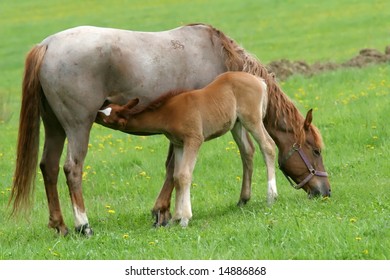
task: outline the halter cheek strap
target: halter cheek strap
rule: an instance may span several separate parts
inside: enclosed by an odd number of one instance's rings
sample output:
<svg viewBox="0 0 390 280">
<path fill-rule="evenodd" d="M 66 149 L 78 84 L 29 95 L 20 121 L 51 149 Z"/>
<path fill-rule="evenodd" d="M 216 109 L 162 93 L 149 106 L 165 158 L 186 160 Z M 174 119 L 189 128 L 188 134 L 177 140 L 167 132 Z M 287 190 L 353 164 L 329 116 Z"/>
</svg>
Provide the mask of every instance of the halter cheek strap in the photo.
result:
<svg viewBox="0 0 390 280">
<path fill-rule="evenodd" d="M 286 156 L 279 164 L 279 168 L 283 173 L 293 188 L 297 189 L 301 188 L 312 179 L 313 176 L 326 177 L 328 176 L 327 172 L 315 170 L 305 154 L 299 144 L 294 143 L 288 154 Z M 305 164 L 309 171 L 309 172 L 308 176 L 298 184 L 294 184 L 293 180 L 291 179 L 283 169 L 283 166 L 287 161 L 294 153 L 294 152 L 298 152 L 301 158 Z"/>
</svg>

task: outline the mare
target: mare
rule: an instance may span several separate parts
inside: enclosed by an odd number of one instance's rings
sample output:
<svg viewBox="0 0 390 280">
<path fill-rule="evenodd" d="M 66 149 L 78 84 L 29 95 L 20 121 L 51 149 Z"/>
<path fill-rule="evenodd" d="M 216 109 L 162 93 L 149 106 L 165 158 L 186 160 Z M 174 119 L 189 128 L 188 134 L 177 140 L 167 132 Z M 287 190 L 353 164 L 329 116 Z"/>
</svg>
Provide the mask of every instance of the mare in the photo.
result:
<svg viewBox="0 0 390 280">
<path fill-rule="evenodd" d="M 22 98 L 19 125 L 15 171 L 10 200 L 13 205 L 13 215 L 30 208 L 35 185 L 36 169 L 38 162 L 40 119 L 43 121 L 45 136 L 40 168 L 43 176 L 49 211 L 49 227 L 55 229 L 64 236 L 68 233 L 61 210 L 57 187 L 60 159 L 66 138 L 68 142 L 66 158 L 63 166 L 72 204 L 76 231 L 88 236 L 93 234 L 87 215 L 82 192 L 82 178 L 83 164 L 87 154 L 90 131 L 98 111 L 107 99 L 123 104 L 134 98 L 139 98 L 141 104 L 147 104 L 168 91 L 180 89 L 195 89 L 203 87 L 209 83 L 218 75 L 229 70 L 249 72 L 261 77 L 267 76 L 268 72 L 260 62 L 222 32 L 209 25 L 201 24 L 192 24 L 160 32 L 142 32 L 87 26 L 73 28 L 51 35 L 30 50 L 25 61 L 25 68 L 22 86 Z M 164 184 L 153 208 L 157 225 L 162 224 L 170 218 L 170 200 L 173 187 L 173 177 L 174 159 L 172 146 L 170 146 L 166 163 L 166 176 Z M 250 186 L 254 148 L 247 132 L 243 129 L 233 136 L 238 139 L 241 158 L 245 167 L 243 175 L 242 189 L 247 190 Z M 323 195 L 327 195 L 329 191 L 316 181 L 311 180 L 304 186 L 312 192 L 319 192 Z M 291 174 L 287 164 L 285 171 L 296 181 L 301 174 Z M 271 81 L 270 89 L 280 90 L 275 81 Z"/>
<path fill-rule="evenodd" d="M 251 74 L 243 72 L 225 72 L 217 77 L 213 82 L 201 89 L 189 91 L 175 95 L 169 93 L 152 104 L 137 110 L 138 99 L 131 100 L 125 105 L 110 104 L 100 110 L 97 117 L 105 123 L 126 133 L 164 134 L 173 146 L 173 151 L 175 160 L 173 177 L 176 192 L 175 209 L 172 221 L 179 221 L 182 226 L 187 226 L 192 214 L 190 195 L 190 188 L 197 155 L 202 143 L 224 134 L 229 131 L 241 131 L 244 127 L 253 137 L 261 149 L 267 170 L 269 195 L 268 199 L 273 200 L 277 195 L 275 176 L 275 143 L 267 131 L 263 123 L 267 110 L 277 110 L 277 108 L 268 108 L 268 100 L 267 87 L 264 80 Z M 278 134 L 277 143 L 279 144 L 278 149 L 282 150 L 291 148 L 289 142 L 285 141 L 285 137 L 294 142 L 293 135 L 284 134 Z M 310 129 L 311 111 L 307 115 L 304 126 L 306 130 Z M 291 172 L 296 173 L 301 167 L 291 165 Z M 315 170 L 320 177 L 327 177 L 326 172 Z M 319 160 L 319 168 L 323 169 L 322 162 Z M 270 120 L 279 123 L 281 119 Z M 279 114 L 279 118 L 285 118 Z"/>
</svg>

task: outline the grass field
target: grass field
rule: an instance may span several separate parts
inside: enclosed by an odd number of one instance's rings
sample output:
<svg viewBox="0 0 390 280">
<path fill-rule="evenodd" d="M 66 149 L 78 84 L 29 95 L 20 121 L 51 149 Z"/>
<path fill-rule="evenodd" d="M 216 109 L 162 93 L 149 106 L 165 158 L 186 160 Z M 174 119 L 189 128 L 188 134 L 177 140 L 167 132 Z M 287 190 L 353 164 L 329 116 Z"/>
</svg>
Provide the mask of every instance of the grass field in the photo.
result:
<svg viewBox="0 0 390 280">
<path fill-rule="evenodd" d="M 344 61 L 357 54 L 359 49 L 369 47 L 381 50 L 390 43 L 389 23 L 390 1 L 344 1 L 332 0 L 312 3 L 308 1 L 163 1 L 152 0 L 136 1 L 66 1 L 2 1 L 0 5 L 0 208 L 0 259 L 266 259 L 390 259 L 390 198 L 389 153 L 390 64 L 376 65 L 361 69 L 347 69 L 330 72 L 309 78 L 295 76 L 282 83 L 282 88 L 296 103 L 301 112 L 314 107 L 314 122 L 320 129 L 325 142 L 324 159 L 332 187 L 332 198 L 308 200 L 304 192 L 292 189 L 278 170 L 277 177 L 279 198 L 272 208 L 267 207 L 265 166 L 258 151 L 256 155 L 252 200 L 243 208 L 236 207 L 240 189 L 241 165 L 239 155 L 230 135 L 224 136 L 203 145 L 196 167 L 192 191 L 193 218 L 186 230 L 176 225 L 166 228 L 153 229 L 150 211 L 164 179 L 164 164 L 168 141 L 163 137 L 139 137 L 127 135 L 95 125 L 92 131 L 84 175 L 84 195 L 90 222 L 95 232 L 92 238 L 87 239 L 73 233 L 63 239 L 47 228 L 48 213 L 42 178 L 38 175 L 34 206 L 30 219 L 8 219 L 9 210 L 7 206 L 12 180 L 20 103 L 20 87 L 25 55 L 30 48 L 47 36 L 63 29 L 79 25 L 95 25 L 129 29 L 154 31 L 167 29 L 191 22 L 207 22 L 222 30 L 265 63 L 279 58 L 303 59 L 309 62 L 322 61 Z M 63 212 L 68 226 L 73 228 L 73 216 L 64 175 L 60 174 L 59 189 Z"/>
</svg>

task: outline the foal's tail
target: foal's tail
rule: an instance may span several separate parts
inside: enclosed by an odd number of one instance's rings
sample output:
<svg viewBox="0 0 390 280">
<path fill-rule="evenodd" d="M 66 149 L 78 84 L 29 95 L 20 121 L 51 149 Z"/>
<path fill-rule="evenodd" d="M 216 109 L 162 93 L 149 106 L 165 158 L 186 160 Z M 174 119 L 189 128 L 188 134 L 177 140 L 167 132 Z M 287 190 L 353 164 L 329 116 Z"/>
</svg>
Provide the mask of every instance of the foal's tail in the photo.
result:
<svg viewBox="0 0 390 280">
<path fill-rule="evenodd" d="M 25 69 L 22 87 L 22 99 L 19 123 L 16 164 L 11 194 L 9 204 L 14 200 L 12 214 L 16 214 L 22 209 L 27 210 L 31 205 L 31 198 L 34 190 L 39 147 L 40 115 L 40 102 L 43 92 L 39 78 L 39 72 L 47 47 L 46 45 L 37 45 L 31 49 L 27 56 L 25 63 Z"/>
</svg>

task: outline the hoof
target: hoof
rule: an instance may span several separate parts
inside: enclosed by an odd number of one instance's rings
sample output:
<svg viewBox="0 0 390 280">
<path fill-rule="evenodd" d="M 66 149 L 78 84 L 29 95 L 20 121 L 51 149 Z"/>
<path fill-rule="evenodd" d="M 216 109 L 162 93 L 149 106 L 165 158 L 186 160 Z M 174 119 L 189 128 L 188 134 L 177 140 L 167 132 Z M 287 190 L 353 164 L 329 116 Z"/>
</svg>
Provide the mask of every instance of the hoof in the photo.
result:
<svg viewBox="0 0 390 280">
<path fill-rule="evenodd" d="M 158 227 L 162 226 L 164 227 L 168 225 L 170 220 L 171 220 L 171 213 L 167 210 L 163 211 L 159 210 L 154 210 L 153 209 L 152 214 L 155 219 L 155 221 L 153 225 L 154 227 Z"/>
<path fill-rule="evenodd" d="M 267 205 L 268 207 L 272 207 L 272 205 L 276 202 L 277 198 L 277 196 L 273 196 L 271 197 L 267 197 Z"/>
<path fill-rule="evenodd" d="M 89 237 L 93 235 L 93 231 L 91 227 L 90 227 L 88 223 L 84 225 L 81 225 L 75 228 L 76 233 L 81 234 L 87 237 Z"/>
<path fill-rule="evenodd" d="M 238 203 L 237 204 L 238 207 L 242 207 L 246 205 L 249 200 L 250 199 L 240 199 Z"/>
<path fill-rule="evenodd" d="M 184 228 L 186 228 L 188 225 L 189 221 L 190 220 L 186 218 L 182 218 L 180 221 L 180 226 Z"/>
<path fill-rule="evenodd" d="M 69 232 L 69 231 L 65 224 L 62 222 L 49 221 L 48 227 L 51 228 L 55 229 L 57 233 L 58 234 L 63 236 L 67 236 Z"/>
<path fill-rule="evenodd" d="M 188 227 L 189 222 L 190 218 L 180 217 L 173 217 L 172 220 L 174 223 L 178 223 L 181 227 L 185 228 Z"/>
<path fill-rule="evenodd" d="M 67 227 L 59 228 L 61 227 L 57 227 L 55 228 L 57 232 L 57 233 L 65 237 L 66 236 L 69 234 L 69 231 Z"/>
</svg>

